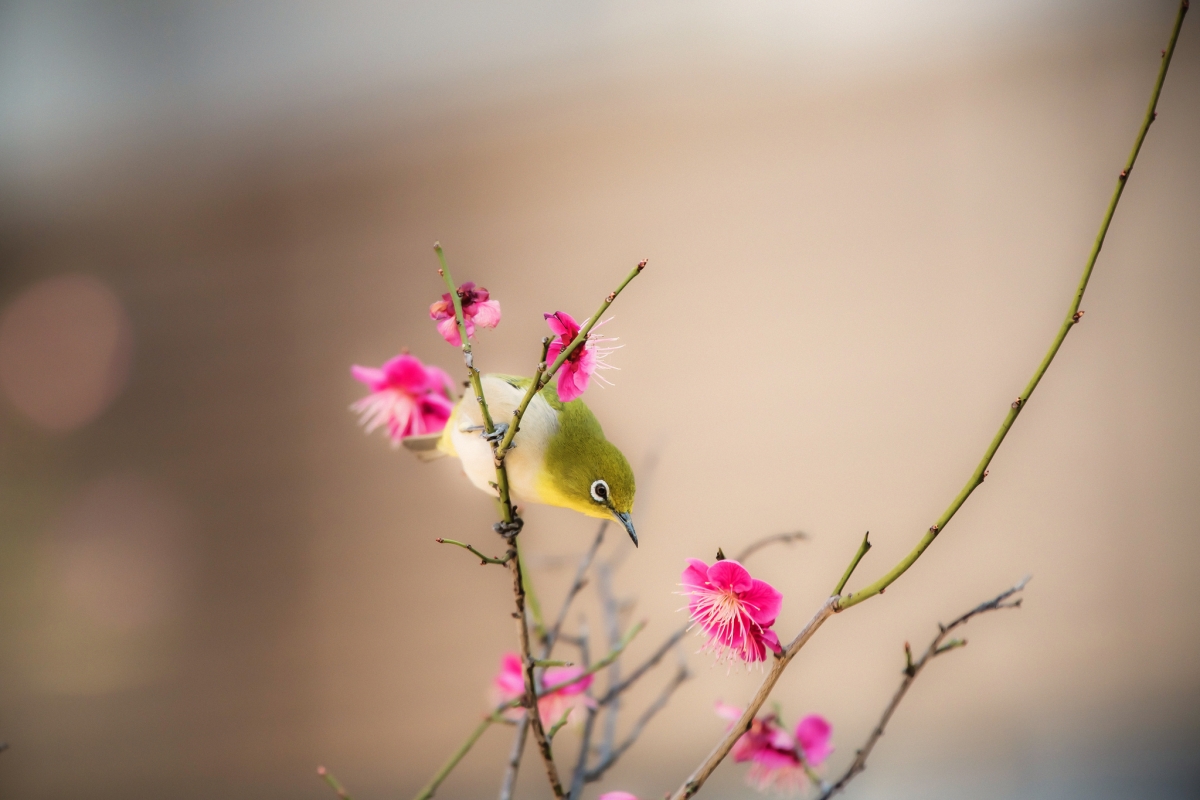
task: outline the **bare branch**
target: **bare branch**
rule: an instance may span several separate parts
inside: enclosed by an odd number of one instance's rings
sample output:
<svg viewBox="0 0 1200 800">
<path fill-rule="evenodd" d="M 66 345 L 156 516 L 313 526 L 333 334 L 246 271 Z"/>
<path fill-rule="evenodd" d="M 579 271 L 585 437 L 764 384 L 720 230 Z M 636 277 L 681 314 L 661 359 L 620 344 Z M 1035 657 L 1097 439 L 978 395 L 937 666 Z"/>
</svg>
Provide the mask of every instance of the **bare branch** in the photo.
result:
<svg viewBox="0 0 1200 800">
<path fill-rule="evenodd" d="M 663 689 L 658 697 L 642 714 L 622 743 L 602 757 L 597 765 L 588 770 L 584 778 L 587 783 L 599 780 L 608 769 L 634 744 L 650 720 L 667 704 L 674 693 L 691 675 L 685 664 L 681 664 L 675 675 Z"/>
<path fill-rule="evenodd" d="M 795 531 L 769 535 L 753 542 L 734 557 L 737 562 L 743 562 L 751 555 L 763 548 L 778 543 L 789 544 L 795 541 L 806 540 L 811 538 L 808 534 L 802 531 Z"/>
<path fill-rule="evenodd" d="M 517 729 L 508 759 L 505 775 L 499 795 L 499 800 L 512 800 L 514 790 L 528 734 L 528 712 L 522 718 L 517 724 Z"/>
<path fill-rule="evenodd" d="M 687 800 L 695 795 L 716 768 L 721 763 L 744 732 L 749 729 L 751 723 L 769 696 L 779 678 L 790 662 L 827 619 L 835 613 L 837 597 L 830 597 L 821 606 L 792 642 L 784 649 L 782 655 L 776 656 L 762 683 L 740 718 L 680 787 L 670 796 L 671 800 Z"/>
<path fill-rule="evenodd" d="M 604 614 L 604 621 L 610 648 L 615 640 L 620 635 L 619 604 L 612 589 L 612 569 L 609 564 L 601 563 L 596 566 L 597 588 Z M 601 740 L 601 757 L 606 759 L 611 753 L 614 745 L 617 719 L 620 708 L 618 695 L 612 694 L 612 688 L 620 682 L 620 662 L 615 660 L 607 671 L 608 685 L 607 697 L 611 695 L 612 699 L 606 704 L 603 736 Z"/>
<path fill-rule="evenodd" d="M 842 776 L 832 785 L 823 787 L 818 800 L 827 800 L 844 789 L 848 783 L 865 770 L 868 758 L 885 731 L 887 725 L 915 679 L 932 659 L 966 644 L 965 640 L 957 639 L 945 641 L 951 631 L 965 624 L 975 616 L 989 611 L 1020 607 L 1021 599 L 1007 602 L 1013 595 L 1023 590 L 1030 578 L 1026 577 L 1007 591 L 967 612 L 947 625 L 939 625 L 939 633 L 934 638 L 920 659 L 913 661 L 910 646 L 905 643 L 906 659 L 904 678 L 866 742 L 857 752 L 854 760 Z"/>
<path fill-rule="evenodd" d="M 543 650 L 543 657 L 548 658 L 560 635 L 562 627 L 568 614 L 571 604 L 586 583 L 586 575 L 603 541 L 609 523 L 606 519 L 600 525 L 591 546 L 579 564 L 574 578 L 561 607 L 555 623 L 546 634 Z"/>
<path fill-rule="evenodd" d="M 455 540 L 438 537 L 435 541 L 440 544 L 451 544 L 467 550 L 481 559 L 481 565 L 495 564 L 504 565 L 515 555 L 515 550 L 511 549 L 507 552 L 504 558 L 493 558 L 485 555 L 469 544 Z"/>
</svg>

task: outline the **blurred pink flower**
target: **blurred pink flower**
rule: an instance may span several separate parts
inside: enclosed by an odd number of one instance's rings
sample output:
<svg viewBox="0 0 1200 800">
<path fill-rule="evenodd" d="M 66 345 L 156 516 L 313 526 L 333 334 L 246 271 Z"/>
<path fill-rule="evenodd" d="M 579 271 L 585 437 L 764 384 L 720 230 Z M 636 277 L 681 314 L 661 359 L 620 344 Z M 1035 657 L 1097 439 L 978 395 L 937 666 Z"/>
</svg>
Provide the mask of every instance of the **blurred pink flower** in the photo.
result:
<svg viewBox="0 0 1200 800">
<path fill-rule="evenodd" d="M 598 369 L 617 369 L 603 360 L 610 353 L 620 347 L 600 347 L 600 343 L 616 340 L 589 333 L 587 340 L 574 350 L 559 370 L 557 387 L 559 398 L 562 402 L 569 402 L 581 396 L 587 388 L 590 379 Z M 560 311 L 544 316 L 552 332 L 557 336 L 547 351 L 547 363 L 553 363 L 574 339 L 582 327 L 568 313 Z M 610 318 L 597 323 L 593 330 L 608 322 Z M 604 383 L 610 383 L 601 376 L 595 376 Z"/>
<path fill-rule="evenodd" d="M 493 328 L 497 326 L 501 318 L 501 309 L 498 301 L 489 299 L 489 292 L 484 288 L 478 287 L 472 282 L 468 281 L 459 286 L 457 291 L 462 307 L 464 325 L 469 339 L 474 336 L 476 326 Z M 442 299 L 430 305 L 430 317 L 437 321 L 437 329 L 447 342 L 456 346 L 462 346 L 461 338 L 458 328 L 451 295 L 447 293 L 442 295 Z"/>
<path fill-rule="evenodd" d="M 597 800 L 639 800 L 636 796 L 630 793 L 622 791 L 613 791 L 600 795 Z"/>
<path fill-rule="evenodd" d="M 594 707 L 596 701 L 584 694 L 594 680 L 591 674 L 579 677 L 585 670 L 580 667 L 552 667 L 544 670 L 541 681 L 545 688 L 572 681 L 569 685 L 540 697 L 538 703 L 540 715 L 544 726 L 554 725 L 570 709 L 569 722 L 574 723 L 582 722 L 583 709 Z M 520 656 L 515 653 L 508 653 L 503 656 L 500 670 L 493 682 L 493 702 L 498 705 L 522 697 L 525 691 L 524 674 Z M 522 712 L 520 708 L 510 709 L 508 717 L 518 719 Z"/>
<path fill-rule="evenodd" d="M 806 785 L 808 777 L 804 762 L 811 768 L 819 767 L 833 751 L 830 742 L 832 729 L 827 720 L 819 715 L 810 715 L 801 720 L 793 736 L 784 728 L 775 713 L 754 718 L 749 730 L 738 739 L 730 753 L 736 762 L 753 762 L 747 774 L 747 781 L 760 790 L 774 789 L 784 791 L 797 791 Z M 716 709 L 718 715 L 734 723 L 740 718 L 742 710 L 719 702 Z"/>
<path fill-rule="evenodd" d="M 709 639 L 704 648 L 716 652 L 718 659 L 739 659 L 750 663 L 765 661 L 767 648 L 779 655 L 782 651 L 776 632 L 770 630 L 782 605 L 782 594 L 765 582 L 752 578 L 746 569 L 734 560 L 719 560 L 710 567 L 699 559 L 688 559 L 688 566 L 682 574 L 683 594 L 689 597 L 689 611 L 694 624 L 700 626 Z"/>
<path fill-rule="evenodd" d="M 360 414 L 360 422 L 368 433 L 385 424 L 394 446 L 405 437 L 437 432 L 444 428 L 453 407 L 452 393 L 453 381 L 446 372 L 435 366 L 427 366 L 414 356 L 403 354 L 388 361 L 379 369 L 355 365 L 350 369 L 353 377 L 371 389 L 371 394 L 351 405 L 350 409 Z"/>
</svg>

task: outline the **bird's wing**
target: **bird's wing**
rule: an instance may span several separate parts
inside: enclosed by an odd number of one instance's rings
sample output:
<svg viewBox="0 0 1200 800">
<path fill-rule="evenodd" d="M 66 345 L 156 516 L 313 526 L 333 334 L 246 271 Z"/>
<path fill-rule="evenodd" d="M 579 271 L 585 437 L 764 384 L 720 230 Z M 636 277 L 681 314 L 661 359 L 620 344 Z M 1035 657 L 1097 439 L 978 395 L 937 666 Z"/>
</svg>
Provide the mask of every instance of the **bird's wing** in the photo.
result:
<svg viewBox="0 0 1200 800">
<path fill-rule="evenodd" d="M 415 454 L 422 461 L 430 461 L 443 457 L 448 454 L 439 449 L 438 445 L 442 436 L 441 432 L 406 437 L 400 441 L 404 447 Z"/>
</svg>

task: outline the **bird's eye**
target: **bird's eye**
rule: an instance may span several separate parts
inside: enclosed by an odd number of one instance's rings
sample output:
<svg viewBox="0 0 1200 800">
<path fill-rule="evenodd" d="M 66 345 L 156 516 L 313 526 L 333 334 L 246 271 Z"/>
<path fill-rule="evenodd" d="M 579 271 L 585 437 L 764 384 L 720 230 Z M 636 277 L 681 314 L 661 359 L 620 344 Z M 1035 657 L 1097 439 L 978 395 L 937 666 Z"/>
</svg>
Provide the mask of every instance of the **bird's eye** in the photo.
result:
<svg viewBox="0 0 1200 800">
<path fill-rule="evenodd" d="M 593 482 L 590 488 L 591 497 L 598 503 L 607 503 L 609 499 L 609 488 L 607 484 L 604 480 L 600 479 Z"/>
</svg>

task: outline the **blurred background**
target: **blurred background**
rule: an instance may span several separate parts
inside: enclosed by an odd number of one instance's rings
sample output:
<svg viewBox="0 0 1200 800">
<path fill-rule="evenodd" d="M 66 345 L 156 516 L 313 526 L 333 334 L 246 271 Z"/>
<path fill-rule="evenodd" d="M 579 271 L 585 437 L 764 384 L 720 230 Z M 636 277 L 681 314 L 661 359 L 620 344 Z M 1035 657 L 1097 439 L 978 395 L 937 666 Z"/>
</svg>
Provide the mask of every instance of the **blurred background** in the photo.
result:
<svg viewBox="0 0 1200 800">
<path fill-rule="evenodd" d="M 590 390 L 587 401 L 639 471 L 638 551 L 611 535 L 604 556 L 624 556 L 615 587 L 650 624 L 630 652 L 643 656 L 682 621 L 675 587 L 685 557 L 734 551 L 760 535 L 802 528 L 812 540 L 763 553 L 750 567 L 786 593 L 779 631 L 790 637 L 833 585 L 866 529 L 875 543 L 850 588 L 872 581 L 910 548 L 961 487 L 1056 331 L 1145 107 L 1176 5 L 1162 0 L 611 2 L 9 2 L 0 6 L 0 741 L 0 796 L 7 798 L 331 798 L 313 770 L 327 764 L 359 800 L 412 795 L 480 718 L 501 653 L 513 646 L 508 576 L 431 541 L 446 534 L 494 551 L 493 507 L 448 460 L 425 466 L 360 431 L 346 407 L 363 394 L 348 366 L 380 363 L 403 348 L 457 373 L 461 363 L 426 315 L 442 289 L 430 244 L 442 241 L 457 278 L 484 284 L 505 309 L 502 325 L 479 336 L 478 360 L 486 370 L 531 373 L 548 310 L 586 316 L 639 258 L 650 266 L 614 306 L 615 387 Z M 850 761 L 899 681 L 905 640 L 922 647 L 943 622 L 1032 573 L 1024 608 L 972 622 L 969 647 L 935 662 L 916 685 L 850 798 L 1190 798 L 1200 796 L 1200 606 L 1192 590 L 1200 554 L 1200 272 L 1200 19 L 1185 26 L 1158 112 L 1083 305 L 1087 311 L 991 467 L 991 476 L 924 557 L 890 592 L 831 620 L 786 674 L 775 695 L 790 720 L 817 711 L 834 722 L 834 771 Z M 712 702 L 745 703 L 760 678 L 689 655 L 695 674 L 601 786 L 658 798 L 690 772 L 724 729 Z M 533 507 L 523 535 L 544 605 L 557 606 L 594 524 L 569 512 Z M 494 796 L 512 733 L 490 731 L 438 795 L 449 799 Z M 750 797 L 740 765 L 724 764 L 705 791 L 712 798 Z M 522 796 L 547 795 L 532 754 L 522 774 Z M 671 674 L 666 664 L 630 700 L 647 703 Z"/>
</svg>

